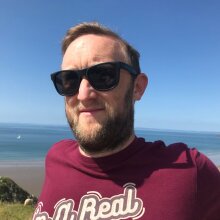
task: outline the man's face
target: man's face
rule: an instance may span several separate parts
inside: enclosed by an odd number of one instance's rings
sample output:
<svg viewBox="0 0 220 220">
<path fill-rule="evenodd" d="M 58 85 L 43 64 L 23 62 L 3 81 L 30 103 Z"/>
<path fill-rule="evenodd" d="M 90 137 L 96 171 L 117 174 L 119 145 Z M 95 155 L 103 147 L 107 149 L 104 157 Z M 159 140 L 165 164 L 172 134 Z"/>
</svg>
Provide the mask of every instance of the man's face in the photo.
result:
<svg viewBox="0 0 220 220">
<path fill-rule="evenodd" d="M 71 128 L 82 149 L 87 152 L 91 153 L 95 153 L 112 150 L 122 145 L 133 133 L 133 83 L 130 74 L 124 70 L 121 70 L 119 83 L 117 87 L 109 91 L 102 92 L 94 89 L 89 83 L 87 79 L 83 78 L 80 85 L 78 94 L 65 98 L 66 115 Z M 127 58 L 119 41 L 106 36 L 88 35 L 83 35 L 71 43 L 64 55 L 62 65 L 62 70 L 73 69 L 83 69 L 99 63 L 117 61 L 127 62 Z"/>
</svg>

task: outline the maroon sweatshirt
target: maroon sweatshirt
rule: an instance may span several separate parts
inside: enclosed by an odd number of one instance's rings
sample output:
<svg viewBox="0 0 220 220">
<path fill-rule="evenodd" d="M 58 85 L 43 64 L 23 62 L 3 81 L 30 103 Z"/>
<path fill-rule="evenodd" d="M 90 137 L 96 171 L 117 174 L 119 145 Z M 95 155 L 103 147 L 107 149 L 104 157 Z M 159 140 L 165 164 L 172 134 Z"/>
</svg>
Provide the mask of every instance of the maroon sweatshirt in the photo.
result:
<svg viewBox="0 0 220 220">
<path fill-rule="evenodd" d="M 195 149 L 189 149 L 184 143 L 178 143 L 167 146 L 161 141 L 151 142 L 147 142 L 142 138 L 135 138 L 135 140 L 125 149 L 118 153 L 108 156 L 100 158 L 89 158 L 80 154 L 77 142 L 70 140 L 65 140 L 55 144 L 50 150 L 46 158 L 46 167 L 45 180 L 41 194 L 33 218 L 35 220 L 103 220 L 134 219 L 157 220 L 220 220 L 220 174 L 218 170 L 208 158 Z"/>
</svg>

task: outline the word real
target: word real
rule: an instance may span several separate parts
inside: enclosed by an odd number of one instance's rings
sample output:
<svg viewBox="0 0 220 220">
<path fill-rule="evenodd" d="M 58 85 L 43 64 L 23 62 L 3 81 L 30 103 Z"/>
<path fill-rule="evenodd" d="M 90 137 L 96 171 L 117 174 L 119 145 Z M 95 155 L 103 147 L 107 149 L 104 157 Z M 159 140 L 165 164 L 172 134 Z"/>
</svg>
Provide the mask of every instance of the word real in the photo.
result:
<svg viewBox="0 0 220 220">
<path fill-rule="evenodd" d="M 116 195 L 110 198 L 103 197 L 97 192 L 89 192 L 81 198 L 78 210 L 74 210 L 75 202 L 71 199 L 63 199 L 58 201 L 54 207 L 54 212 L 53 217 L 50 217 L 47 212 L 41 212 L 43 205 L 42 201 L 38 205 L 33 216 L 33 220 L 81 220 L 90 219 L 95 220 L 120 219 L 133 218 L 138 219 L 144 214 L 145 210 L 143 207 L 143 201 L 139 198 L 137 198 L 137 190 L 133 184 L 129 183 L 124 186 L 124 191 L 122 194 Z"/>
</svg>

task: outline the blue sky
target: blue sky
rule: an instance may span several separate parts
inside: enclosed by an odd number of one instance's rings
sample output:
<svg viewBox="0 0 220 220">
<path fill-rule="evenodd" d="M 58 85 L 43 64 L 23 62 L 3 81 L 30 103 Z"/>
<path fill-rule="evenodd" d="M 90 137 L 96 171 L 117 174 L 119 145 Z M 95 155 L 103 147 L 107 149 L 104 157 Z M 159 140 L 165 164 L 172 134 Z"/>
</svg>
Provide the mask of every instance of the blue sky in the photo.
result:
<svg viewBox="0 0 220 220">
<path fill-rule="evenodd" d="M 141 69 L 149 76 L 149 85 L 142 100 L 136 104 L 135 117 L 135 126 L 149 128 L 206 131 L 220 131 L 220 27 L 220 1 L 216 0 L 166 0 L 119 0 L 108 1 L 104 0 L 67 0 L 61 1 L 55 0 L 51 1 L 39 0 L 2 0 L 0 10 L 0 28 L 1 32 L 0 51 L 0 122 L 32 123 L 43 124 L 66 124 L 63 97 L 57 96 L 50 79 L 50 73 L 60 69 L 61 57 L 60 44 L 65 33 L 68 28 L 81 22 L 96 20 L 113 29 L 140 51 L 141 55 Z"/>
</svg>

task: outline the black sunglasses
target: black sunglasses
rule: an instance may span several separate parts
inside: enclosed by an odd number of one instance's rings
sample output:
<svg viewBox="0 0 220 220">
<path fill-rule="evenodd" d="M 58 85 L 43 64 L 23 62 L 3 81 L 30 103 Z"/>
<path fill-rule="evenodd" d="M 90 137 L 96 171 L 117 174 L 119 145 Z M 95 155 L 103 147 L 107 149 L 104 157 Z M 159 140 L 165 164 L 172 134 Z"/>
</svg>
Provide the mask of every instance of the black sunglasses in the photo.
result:
<svg viewBox="0 0 220 220">
<path fill-rule="evenodd" d="M 81 81 L 83 77 L 86 77 L 90 84 L 93 88 L 99 91 L 107 91 L 112 89 L 116 87 L 118 84 L 120 77 L 120 69 L 123 69 L 127 71 L 135 78 L 138 74 L 134 69 L 133 67 L 125 63 L 121 62 L 108 62 L 104 63 L 101 63 L 82 70 L 64 70 L 56 72 L 51 74 L 51 78 L 58 93 L 63 96 L 72 96 L 76 94 L 78 92 Z"/>
</svg>

